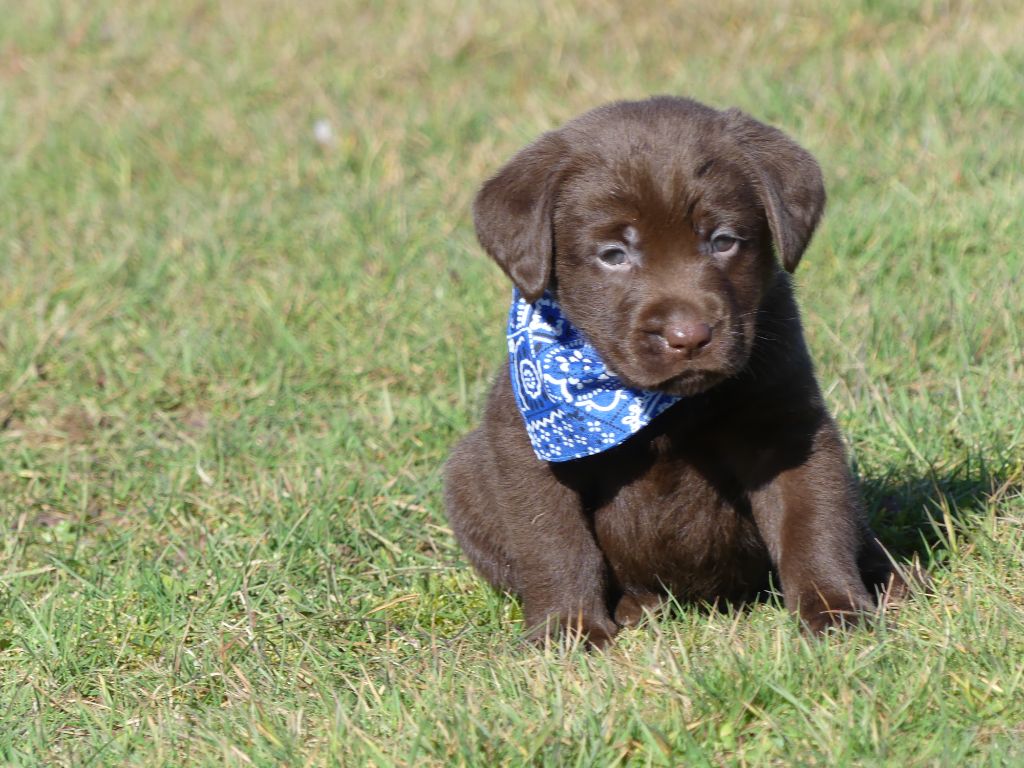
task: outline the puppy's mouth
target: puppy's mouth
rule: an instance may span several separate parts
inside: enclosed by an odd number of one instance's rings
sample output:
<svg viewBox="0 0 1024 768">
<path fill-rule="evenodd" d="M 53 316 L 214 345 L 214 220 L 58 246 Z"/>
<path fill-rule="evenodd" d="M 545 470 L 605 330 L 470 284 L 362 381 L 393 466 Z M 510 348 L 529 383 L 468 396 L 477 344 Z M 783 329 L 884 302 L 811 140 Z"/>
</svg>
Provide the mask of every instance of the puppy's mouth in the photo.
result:
<svg viewBox="0 0 1024 768">
<path fill-rule="evenodd" d="M 616 374 L 627 386 L 642 390 L 657 391 L 676 396 L 685 397 L 701 394 L 730 377 L 733 373 L 723 370 L 689 368 L 665 378 L 660 378 L 655 375 L 635 376 L 624 375 L 620 370 Z"/>
<path fill-rule="evenodd" d="M 683 397 L 696 395 L 706 391 L 727 378 L 725 372 L 710 370 L 686 370 L 664 381 L 651 388 L 669 394 Z"/>
<path fill-rule="evenodd" d="M 611 345 L 601 352 L 611 371 L 627 386 L 637 389 L 663 392 L 674 396 L 685 397 L 701 394 L 737 374 L 745 365 L 749 352 L 744 342 L 748 334 L 722 331 L 723 324 L 715 327 L 711 342 L 695 353 L 684 355 L 677 351 L 668 351 L 664 340 L 652 342 L 650 333 L 634 334 L 632 344 Z"/>
<path fill-rule="evenodd" d="M 718 346 L 699 360 L 668 361 L 661 357 L 650 358 L 646 356 L 629 361 L 631 365 L 624 365 L 618 372 L 621 379 L 631 386 L 641 389 L 659 391 L 682 397 L 697 395 L 710 389 L 736 374 L 740 369 L 745 358 L 735 346 L 727 348 Z"/>
</svg>

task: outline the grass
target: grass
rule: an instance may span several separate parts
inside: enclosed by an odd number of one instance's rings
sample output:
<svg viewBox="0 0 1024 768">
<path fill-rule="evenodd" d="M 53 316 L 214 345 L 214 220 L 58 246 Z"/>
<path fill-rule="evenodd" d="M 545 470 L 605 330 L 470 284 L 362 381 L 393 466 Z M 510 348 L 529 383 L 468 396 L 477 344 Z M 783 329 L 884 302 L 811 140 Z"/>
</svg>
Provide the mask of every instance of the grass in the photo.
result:
<svg viewBox="0 0 1024 768">
<path fill-rule="evenodd" d="M 0 760 L 12 765 L 1020 765 L 1024 760 L 1024 216 L 1024 48 L 1024 9 L 1017 2 L 818 2 L 570 3 L 424 2 L 44 2 L 3 4 L 0 50 Z M 587 108 L 614 98 L 668 92 L 744 109 L 789 131 L 822 160 L 831 196 L 826 220 L 797 275 L 809 338 L 829 400 L 846 433 L 875 525 L 902 560 L 917 555 L 933 570 L 935 595 L 913 600 L 879 627 L 810 643 L 776 603 L 725 615 L 686 605 L 594 656 L 575 648 L 522 649 L 519 606 L 485 587 L 458 553 L 441 509 L 439 469 L 451 444 L 474 423 L 491 372 L 500 364 L 508 285 L 475 245 L 468 210 L 475 187 L 522 143 Z M 334 129 L 330 142 L 313 140 L 318 119 Z"/>
</svg>

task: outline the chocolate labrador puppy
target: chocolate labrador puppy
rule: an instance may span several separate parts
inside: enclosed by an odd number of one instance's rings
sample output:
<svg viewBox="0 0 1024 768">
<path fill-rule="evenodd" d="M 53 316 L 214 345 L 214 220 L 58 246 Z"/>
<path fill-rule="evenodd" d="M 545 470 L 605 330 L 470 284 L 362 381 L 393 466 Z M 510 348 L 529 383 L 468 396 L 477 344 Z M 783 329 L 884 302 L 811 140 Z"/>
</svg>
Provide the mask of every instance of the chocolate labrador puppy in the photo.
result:
<svg viewBox="0 0 1024 768">
<path fill-rule="evenodd" d="M 470 561 L 492 585 L 520 596 L 532 639 L 568 630 L 600 648 L 670 594 L 679 600 L 728 601 L 748 599 L 766 588 L 773 572 L 787 605 L 816 633 L 869 611 L 894 570 L 866 522 L 839 433 L 816 383 L 789 277 L 800 261 L 826 204 L 822 176 L 814 158 L 786 136 L 737 110 L 719 111 L 679 97 L 602 106 L 543 136 L 514 156 L 479 192 L 473 209 L 478 240 L 516 286 L 509 326 L 510 363 L 492 385 L 481 425 L 455 446 L 445 470 L 446 506 L 453 531 Z"/>
</svg>

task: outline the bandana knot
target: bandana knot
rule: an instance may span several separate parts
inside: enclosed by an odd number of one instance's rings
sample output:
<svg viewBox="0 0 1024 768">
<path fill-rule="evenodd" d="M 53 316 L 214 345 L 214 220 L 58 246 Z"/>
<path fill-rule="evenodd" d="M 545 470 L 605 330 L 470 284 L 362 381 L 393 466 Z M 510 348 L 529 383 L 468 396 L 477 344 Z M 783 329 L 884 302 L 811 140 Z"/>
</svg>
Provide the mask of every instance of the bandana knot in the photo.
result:
<svg viewBox="0 0 1024 768">
<path fill-rule="evenodd" d="M 555 299 L 547 292 L 531 305 L 514 289 L 507 330 L 511 381 L 517 405 L 523 417 L 529 438 L 538 458 L 545 461 L 560 462 L 597 454 L 625 441 L 682 398 L 661 392 L 629 388 L 607 367 L 596 350 L 563 314 Z"/>
</svg>

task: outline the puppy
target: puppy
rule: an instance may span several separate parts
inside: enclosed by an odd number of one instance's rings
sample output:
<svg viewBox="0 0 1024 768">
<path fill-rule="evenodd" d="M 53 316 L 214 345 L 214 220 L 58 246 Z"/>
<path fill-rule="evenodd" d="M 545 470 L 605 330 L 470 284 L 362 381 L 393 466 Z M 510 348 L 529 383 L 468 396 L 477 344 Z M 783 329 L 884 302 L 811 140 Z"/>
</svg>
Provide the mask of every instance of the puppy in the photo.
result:
<svg viewBox="0 0 1024 768">
<path fill-rule="evenodd" d="M 683 601 L 747 600 L 767 587 L 772 573 L 788 607 L 815 633 L 872 610 L 878 587 L 888 584 L 893 568 L 865 521 L 839 433 L 816 383 L 790 280 L 814 232 L 826 201 L 822 175 L 814 158 L 782 133 L 736 110 L 719 111 L 679 97 L 600 106 L 520 150 L 478 193 L 473 209 L 478 240 L 515 285 L 509 328 L 510 361 L 493 382 L 480 426 L 454 448 L 445 469 L 445 499 L 451 527 L 470 562 L 492 585 L 520 596 L 530 639 L 569 631 L 600 648 L 670 594 Z"/>
</svg>

